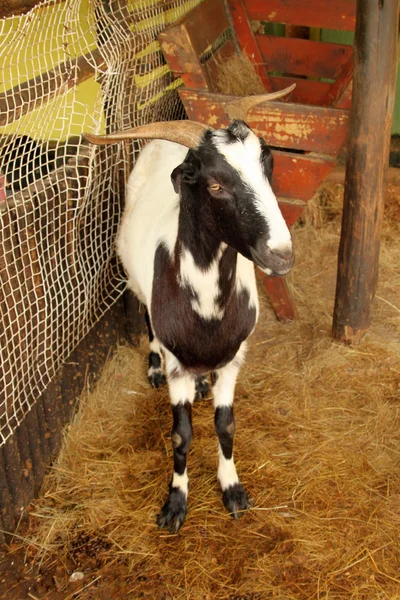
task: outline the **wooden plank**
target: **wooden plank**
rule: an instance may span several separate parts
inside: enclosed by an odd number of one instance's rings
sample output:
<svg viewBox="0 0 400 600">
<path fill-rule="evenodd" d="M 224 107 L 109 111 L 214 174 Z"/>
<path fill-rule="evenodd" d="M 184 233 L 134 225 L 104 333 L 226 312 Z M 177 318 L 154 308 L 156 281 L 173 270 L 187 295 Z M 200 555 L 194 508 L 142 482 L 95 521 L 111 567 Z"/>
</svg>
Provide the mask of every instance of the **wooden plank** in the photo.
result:
<svg viewBox="0 0 400 600">
<path fill-rule="evenodd" d="M 334 160 L 330 157 L 316 157 L 309 154 L 305 155 L 273 150 L 274 162 L 274 167 L 272 179 L 272 188 L 277 196 L 282 196 L 306 201 L 310 199 L 329 174 L 336 164 Z"/>
<path fill-rule="evenodd" d="M 351 55 L 342 67 L 340 74 L 323 99 L 321 103 L 324 106 L 334 106 L 340 108 L 345 108 L 349 109 L 351 105 L 353 71 L 353 58 Z"/>
<path fill-rule="evenodd" d="M 0 126 L 4 126 L 13 122 L 33 110 L 38 108 L 53 99 L 67 92 L 72 88 L 93 76 L 96 71 L 93 62 L 99 68 L 105 67 L 105 63 L 99 51 L 95 50 L 82 56 L 60 64 L 53 69 L 0 94 Z"/>
<path fill-rule="evenodd" d="M 278 201 L 281 212 L 289 228 L 289 229 L 296 223 L 303 213 L 306 205 L 305 202 L 294 202 L 289 200 L 285 198 L 278 198 Z"/>
<path fill-rule="evenodd" d="M 321 105 L 321 101 L 325 97 L 331 86 L 331 84 L 326 82 L 301 79 L 297 78 L 272 76 L 271 79 L 273 90 L 275 91 L 286 88 L 293 83 L 296 83 L 296 88 L 291 93 L 291 101 L 303 104 Z"/>
<path fill-rule="evenodd" d="M 337 283 L 332 332 L 335 339 L 350 344 L 358 344 L 370 325 L 378 272 L 381 226 L 383 215 L 385 186 L 389 155 L 391 126 L 396 84 L 398 23 L 398 0 L 357 0 L 357 23 L 355 35 L 353 98 L 351 113 L 351 130 L 348 143 L 342 229 L 339 250 Z"/>
<path fill-rule="evenodd" d="M 352 56 L 353 51 L 351 46 L 300 39 L 284 37 L 261 35 L 255 35 L 264 62 L 268 71 L 294 75 L 305 75 L 316 78 L 336 79 L 339 75 L 343 66 Z"/>
<path fill-rule="evenodd" d="M 205 0 L 173 25 L 157 35 L 165 58 L 175 77 L 182 77 L 185 86 L 197 89 L 214 89 L 214 84 L 207 70 L 201 65 L 201 55 L 229 28 L 229 24 L 223 0 Z"/>
<path fill-rule="evenodd" d="M 6 533 L 12 533 L 15 529 L 16 523 L 15 512 L 12 498 L 6 475 L 6 467 L 4 459 L 4 452 L 3 447 L 0 447 L 0 508 L 4 530 Z"/>
<path fill-rule="evenodd" d="M 207 71 L 203 69 L 200 60 L 193 47 L 188 33 L 184 25 L 182 24 L 160 34 L 158 37 L 164 57 L 175 77 L 182 77 L 185 86 L 200 90 L 213 89 L 213 83 Z"/>
<path fill-rule="evenodd" d="M 17 440 L 21 459 L 21 479 L 23 479 L 27 488 L 27 503 L 34 497 L 34 482 L 33 465 L 29 439 L 28 424 L 25 418 L 18 426 L 14 433 Z"/>
<path fill-rule="evenodd" d="M 26 422 L 29 440 L 29 444 L 34 478 L 34 495 L 37 496 L 42 484 L 45 473 L 46 465 L 43 455 L 42 457 L 39 427 L 35 407 L 31 407 L 24 418 Z"/>
<path fill-rule="evenodd" d="M 30 499 L 28 485 L 23 474 L 23 466 L 21 458 L 16 435 L 13 435 L 7 440 L 2 448 L 5 467 L 5 475 L 12 500 L 16 520 L 27 517 L 28 513 L 28 506 Z"/>
<path fill-rule="evenodd" d="M 349 121 L 348 111 L 289 103 L 269 102 L 254 107 L 249 113 L 248 121 L 253 130 L 264 138 L 267 144 L 271 146 L 316 152 L 317 153 L 337 155 L 347 140 Z"/>
<path fill-rule="evenodd" d="M 158 38 L 164 52 L 164 45 L 170 41 L 175 39 L 175 35 L 180 31 L 185 30 L 191 45 L 196 55 L 200 57 L 205 51 L 210 46 L 230 27 L 223 0 L 204 0 L 170 27 L 159 34 Z"/>
<path fill-rule="evenodd" d="M 236 37 L 242 51 L 246 52 L 246 53 L 252 61 L 257 72 L 267 91 L 272 91 L 271 83 L 266 69 L 262 57 L 258 44 L 251 27 L 244 5 L 241 0 L 228 0 L 229 11 L 231 16 Z"/>
<path fill-rule="evenodd" d="M 268 294 L 275 313 L 279 321 L 284 322 L 292 321 L 297 318 L 297 313 L 293 299 L 284 277 L 270 277 L 258 270 L 259 276 L 263 281 L 265 287 Z"/>
<path fill-rule="evenodd" d="M 279 148 L 286 148 L 316 152 L 316 153 L 337 155 L 347 139 L 349 120 L 348 112 L 336 109 L 278 102 L 268 102 L 259 105 L 251 110 L 248 115 L 247 121 L 257 134 L 263 137 L 268 145 Z M 234 97 L 224 95 L 185 89 L 178 90 L 189 119 L 197 120 L 206 123 L 215 128 L 227 126 L 229 120 L 223 107 Z"/>
<path fill-rule="evenodd" d="M 302 25 L 312 27 L 344 30 L 349 31 L 353 31 L 355 27 L 355 12 L 356 4 L 355 0 L 336 0 L 333 2 L 330 0 L 267 0 L 243 0 L 250 20 L 256 20 L 297 25 Z"/>
</svg>

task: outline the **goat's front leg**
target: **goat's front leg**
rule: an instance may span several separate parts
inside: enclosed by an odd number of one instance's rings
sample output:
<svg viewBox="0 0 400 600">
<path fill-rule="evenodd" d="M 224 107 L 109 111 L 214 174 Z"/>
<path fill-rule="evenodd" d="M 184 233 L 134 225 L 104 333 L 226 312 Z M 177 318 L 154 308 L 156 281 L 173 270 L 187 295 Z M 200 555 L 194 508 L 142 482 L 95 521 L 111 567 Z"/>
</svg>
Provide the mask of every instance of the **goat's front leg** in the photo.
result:
<svg viewBox="0 0 400 600">
<path fill-rule="evenodd" d="M 179 366 L 173 357 L 168 352 L 166 357 L 167 367 L 167 374 L 172 411 L 173 423 L 171 435 L 173 450 L 174 471 L 169 487 L 169 495 L 157 519 L 158 525 L 163 528 L 168 528 L 171 533 L 176 533 L 183 523 L 187 512 L 188 479 L 187 470 L 187 455 L 192 438 L 192 406 L 195 395 L 195 378 L 191 375 L 181 371 Z"/>
<path fill-rule="evenodd" d="M 219 454 L 218 477 L 223 493 L 223 503 L 234 519 L 242 516 L 244 510 L 250 507 L 250 502 L 247 493 L 238 478 L 233 456 L 233 447 L 235 428 L 235 420 L 233 410 L 234 389 L 244 352 L 243 347 L 232 362 L 212 374 L 214 404 L 215 410 L 215 427 L 219 441 Z"/>
<path fill-rule="evenodd" d="M 150 349 L 148 362 L 149 366 L 148 371 L 148 380 L 152 387 L 157 388 L 165 384 L 166 380 L 162 367 L 162 355 L 160 342 L 155 336 L 152 327 L 148 311 L 146 308 L 145 317 L 148 332 Z"/>
</svg>

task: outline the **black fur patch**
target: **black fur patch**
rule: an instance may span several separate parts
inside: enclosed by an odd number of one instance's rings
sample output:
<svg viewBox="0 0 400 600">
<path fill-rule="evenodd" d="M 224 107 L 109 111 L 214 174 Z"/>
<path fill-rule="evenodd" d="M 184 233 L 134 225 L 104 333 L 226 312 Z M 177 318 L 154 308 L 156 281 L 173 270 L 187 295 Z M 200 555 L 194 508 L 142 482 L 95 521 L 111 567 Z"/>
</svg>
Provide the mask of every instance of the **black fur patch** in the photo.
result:
<svg viewBox="0 0 400 600">
<path fill-rule="evenodd" d="M 170 532 L 174 534 L 178 532 L 184 521 L 187 513 L 187 501 L 184 493 L 178 488 L 170 486 L 170 489 L 168 497 L 157 518 L 157 523 L 160 528 L 167 528 Z"/>
<path fill-rule="evenodd" d="M 192 438 L 192 405 L 187 401 L 185 404 L 180 404 L 172 406 L 173 424 L 171 435 L 173 440 L 174 454 L 174 470 L 177 474 L 182 475 L 186 468 L 186 459 Z M 178 443 L 174 442 L 178 439 Z"/>
<path fill-rule="evenodd" d="M 223 493 L 223 501 L 224 505 L 233 518 L 236 519 L 242 517 L 245 510 L 251 507 L 251 503 L 249 499 L 248 495 L 242 484 L 238 483 L 228 487 Z"/>
<path fill-rule="evenodd" d="M 145 319 L 148 331 L 149 340 L 150 344 L 153 340 L 154 338 L 154 336 L 148 311 L 146 308 L 145 315 Z"/>
<path fill-rule="evenodd" d="M 149 354 L 148 365 L 149 363 L 149 368 L 158 369 L 162 368 L 161 367 L 161 359 L 160 354 L 152 351 Z"/>
<path fill-rule="evenodd" d="M 247 291 L 235 292 L 233 280 L 229 288 L 220 291 L 229 297 L 224 304 L 225 312 L 223 319 L 204 319 L 193 310 L 191 303 L 193 297 L 192 290 L 179 286 L 177 275 L 178 267 L 171 260 L 166 248 L 161 244 L 156 251 L 154 269 L 152 304 L 153 325 L 158 339 L 168 350 L 172 352 L 186 369 L 196 374 L 203 374 L 220 368 L 233 360 L 239 349 L 241 344 L 249 335 L 254 328 L 256 317 L 256 308 L 249 308 L 249 295 Z M 236 257 L 234 252 L 231 257 L 233 270 Z M 222 296 L 218 303 L 222 304 Z"/>
<path fill-rule="evenodd" d="M 233 442 L 235 430 L 235 422 L 233 408 L 228 406 L 222 406 L 216 408 L 214 417 L 215 427 L 223 454 L 226 459 L 231 459 L 233 452 Z"/>
</svg>

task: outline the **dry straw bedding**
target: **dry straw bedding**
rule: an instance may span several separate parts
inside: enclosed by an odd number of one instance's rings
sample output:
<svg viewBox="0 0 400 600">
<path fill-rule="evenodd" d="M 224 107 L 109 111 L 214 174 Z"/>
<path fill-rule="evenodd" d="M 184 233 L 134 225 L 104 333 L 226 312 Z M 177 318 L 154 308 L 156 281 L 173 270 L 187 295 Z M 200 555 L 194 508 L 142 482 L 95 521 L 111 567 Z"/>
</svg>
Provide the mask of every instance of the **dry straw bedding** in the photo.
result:
<svg viewBox="0 0 400 600">
<path fill-rule="evenodd" d="M 255 504 L 241 520 L 233 521 L 224 510 L 216 477 L 217 451 L 211 399 L 196 403 L 193 411 L 194 437 L 189 457 L 190 490 L 188 518 L 177 536 L 156 528 L 155 517 L 165 497 L 173 459 L 170 441 L 171 418 L 167 390 L 150 390 L 146 380 L 146 340 L 137 349 L 121 346 L 109 361 L 97 386 L 83 395 L 77 417 L 66 432 L 62 454 L 46 480 L 41 500 L 34 509 L 36 530 L 32 535 L 42 549 L 40 556 L 66 557 L 77 539 L 88 536 L 99 543 L 105 563 L 123 559 L 131 571 L 130 584 L 120 598 L 224 599 L 348 599 L 400 598 L 400 428 L 399 417 L 400 395 L 399 223 L 386 222 L 383 234 L 380 275 L 372 329 L 361 346 L 350 348 L 334 342 L 330 335 L 340 223 L 341 186 L 325 187 L 310 207 L 308 220 L 293 230 L 297 260 L 290 279 L 300 318 L 292 324 L 277 323 L 261 286 L 262 318 L 250 342 L 247 360 L 238 381 L 235 405 L 237 424 L 235 454 L 238 471 Z M 83 592 L 80 598 L 97 598 L 94 584 L 87 596 Z"/>
</svg>

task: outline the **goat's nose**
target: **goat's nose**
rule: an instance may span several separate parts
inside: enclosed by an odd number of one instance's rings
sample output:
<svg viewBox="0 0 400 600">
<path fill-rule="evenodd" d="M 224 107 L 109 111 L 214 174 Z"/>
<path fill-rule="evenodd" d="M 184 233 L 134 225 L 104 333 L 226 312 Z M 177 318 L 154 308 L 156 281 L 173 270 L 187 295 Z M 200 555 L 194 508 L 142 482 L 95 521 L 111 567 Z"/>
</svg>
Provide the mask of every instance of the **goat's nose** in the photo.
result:
<svg viewBox="0 0 400 600">
<path fill-rule="evenodd" d="M 293 248 L 291 244 L 283 247 L 271 248 L 268 245 L 270 252 L 278 258 L 283 260 L 284 261 L 289 261 L 292 259 L 293 255 Z"/>
</svg>

